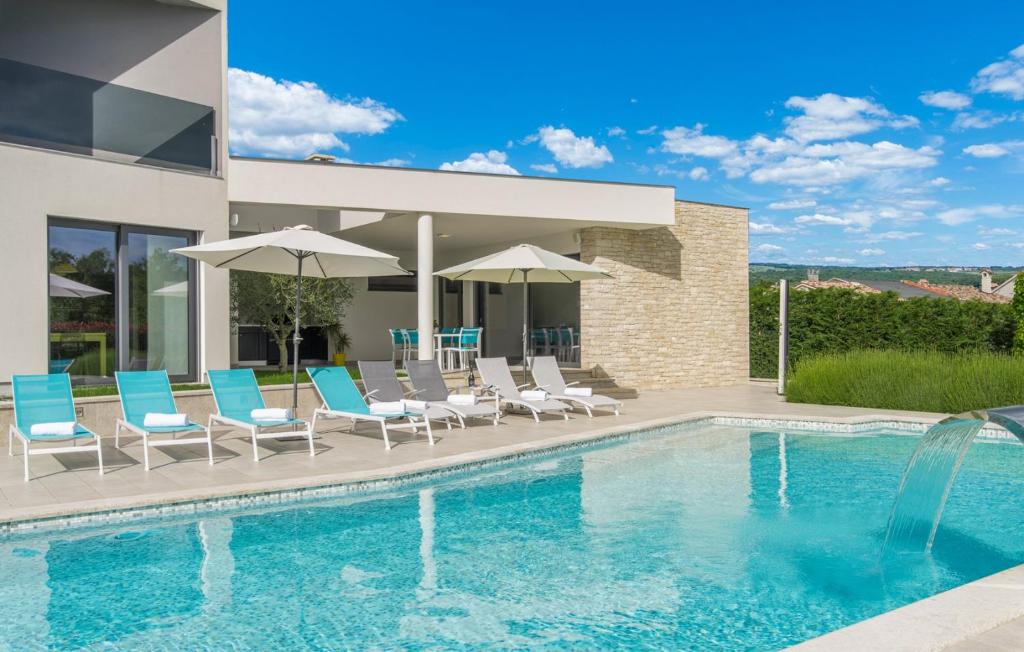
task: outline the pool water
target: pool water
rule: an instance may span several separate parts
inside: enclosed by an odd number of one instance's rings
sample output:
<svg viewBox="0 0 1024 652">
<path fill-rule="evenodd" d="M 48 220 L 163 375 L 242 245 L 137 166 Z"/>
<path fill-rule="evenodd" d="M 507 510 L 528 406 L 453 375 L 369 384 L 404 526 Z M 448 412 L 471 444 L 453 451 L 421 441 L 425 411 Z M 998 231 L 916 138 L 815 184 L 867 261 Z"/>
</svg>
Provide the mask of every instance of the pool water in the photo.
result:
<svg viewBox="0 0 1024 652">
<path fill-rule="evenodd" d="M 899 477 L 918 439 L 904 435 L 845 436 L 832 434 L 766 432 L 714 426 L 688 427 L 659 435 L 468 473 L 381 493 L 206 516 L 12 537 L 0 542 L 2 649 L 253 650 L 564 648 L 778 649 L 1024 562 L 1023 447 L 1015 443 L 975 443 L 952 493 L 931 554 L 905 554 L 881 566 L 879 551 Z"/>
</svg>

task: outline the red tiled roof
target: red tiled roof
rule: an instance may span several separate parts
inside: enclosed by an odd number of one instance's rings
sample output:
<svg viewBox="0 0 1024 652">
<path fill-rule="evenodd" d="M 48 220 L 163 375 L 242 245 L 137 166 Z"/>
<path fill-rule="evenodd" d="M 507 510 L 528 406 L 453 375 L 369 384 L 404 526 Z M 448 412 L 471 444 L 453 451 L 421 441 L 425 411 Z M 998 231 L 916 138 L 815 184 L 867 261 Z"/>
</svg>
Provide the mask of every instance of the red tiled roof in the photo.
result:
<svg viewBox="0 0 1024 652">
<path fill-rule="evenodd" d="M 963 301 L 969 301 L 973 300 L 991 303 L 1010 303 L 1011 299 L 1000 295 L 985 293 L 973 286 L 953 284 L 931 284 L 927 280 L 915 281 L 903 280 L 904 284 L 927 291 L 942 297 L 954 298 Z"/>
</svg>

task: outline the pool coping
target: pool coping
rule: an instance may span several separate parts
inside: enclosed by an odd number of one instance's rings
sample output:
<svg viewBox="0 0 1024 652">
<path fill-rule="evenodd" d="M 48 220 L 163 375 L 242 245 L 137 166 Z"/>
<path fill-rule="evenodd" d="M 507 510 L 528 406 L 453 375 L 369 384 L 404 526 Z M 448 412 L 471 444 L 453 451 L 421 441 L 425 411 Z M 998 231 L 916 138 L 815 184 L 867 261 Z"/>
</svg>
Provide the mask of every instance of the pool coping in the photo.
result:
<svg viewBox="0 0 1024 652">
<path fill-rule="evenodd" d="M 262 481 L 222 487 L 175 491 L 173 495 L 150 495 L 99 499 L 70 504 L 27 508 L 0 523 L 0 538 L 26 533 L 120 523 L 144 519 L 270 506 L 396 487 L 430 479 L 618 440 L 648 435 L 660 428 L 708 423 L 714 425 L 792 431 L 811 431 L 856 434 L 881 430 L 921 434 L 943 416 L 872 414 L 838 417 L 778 413 L 753 417 L 750 413 L 718 410 L 694 412 L 493 448 L 374 469 Z M 939 650 L 1024 616 L 1024 564 L 1011 568 L 795 645 L 792 649 L 811 652 L 854 649 Z M 979 436 L 991 439 L 1017 439 L 1000 427 L 986 427 Z"/>
<path fill-rule="evenodd" d="M 164 515 L 228 510 L 259 504 L 272 504 L 376 489 L 511 461 L 528 455 L 553 453 L 583 445 L 589 445 L 642 434 L 662 427 L 690 425 L 705 421 L 725 426 L 790 430 L 807 430 L 853 434 L 878 430 L 892 430 L 918 434 L 940 419 L 914 416 L 874 414 L 839 417 L 811 417 L 785 413 L 753 416 L 749 412 L 718 411 L 693 412 L 626 424 L 615 425 L 582 432 L 371 469 L 256 481 L 226 486 L 176 489 L 172 492 L 92 499 L 71 503 L 32 506 L 11 510 L 14 514 L 0 519 L 0 537 L 22 532 L 118 522 Z M 986 428 L 981 435 L 992 438 L 1013 438 L 1000 428 Z"/>
</svg>

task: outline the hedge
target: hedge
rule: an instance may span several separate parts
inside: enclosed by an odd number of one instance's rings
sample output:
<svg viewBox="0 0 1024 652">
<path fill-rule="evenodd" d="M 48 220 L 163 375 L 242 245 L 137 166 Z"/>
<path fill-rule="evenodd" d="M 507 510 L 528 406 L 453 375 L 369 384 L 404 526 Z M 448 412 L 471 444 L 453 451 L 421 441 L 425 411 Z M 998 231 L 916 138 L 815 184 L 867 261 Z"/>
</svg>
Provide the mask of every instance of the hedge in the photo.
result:
<svg viewBox="0 0 1024 652">
<path fill-rule="evenodd" d="M 934 412 L 956 414 L 971 410 L 1024 403 L 1024 358 L 991 352 L 945 353 L 937 352 L 878 351 L 856 351 L 838 354 L 817 354 L 804 359 L 787 380 L 787 401 L 792 402 Z"/>
<path fill-rule="evenodd" d="M 862 294 L 846 289 L 823 289 L 806 292 L 790 291 L 790 367 L 796 371 L 807 356 L 869 349 L 958 353 L 975 351 L 1005 353 L 1011 351 L 1014 335 L 1014 320 L 1011 305 L 926 297 L 901 301 L 895 293 Z M 779 289 L 763 282 L 750 288 L 750 341 L 751 375 L 755 377 L 773 377 L 777 374 Z"/>
</svg>

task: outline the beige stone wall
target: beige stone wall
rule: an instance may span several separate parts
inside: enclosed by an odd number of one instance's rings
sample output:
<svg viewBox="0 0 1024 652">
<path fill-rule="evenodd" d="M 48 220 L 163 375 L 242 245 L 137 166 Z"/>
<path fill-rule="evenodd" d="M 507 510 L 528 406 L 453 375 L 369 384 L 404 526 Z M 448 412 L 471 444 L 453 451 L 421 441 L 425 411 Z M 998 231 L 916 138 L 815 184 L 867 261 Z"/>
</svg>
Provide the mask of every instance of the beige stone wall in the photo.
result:
<svg viewBox="0 0 1024 652">
<path fill-rule="evenodd" d="M 581 283 L 582 359 L 584 366 L 596 366 L 623 385 L 643 389 L 719 386 L 744 383 L 749 377 L 748 231 L 747 209 L 682 201 L 676 201 L 676 226 L 637 231 L 599 227 L 581 231 L 581 260 L 605 268 L 614 278 Z"/>
</svg>

